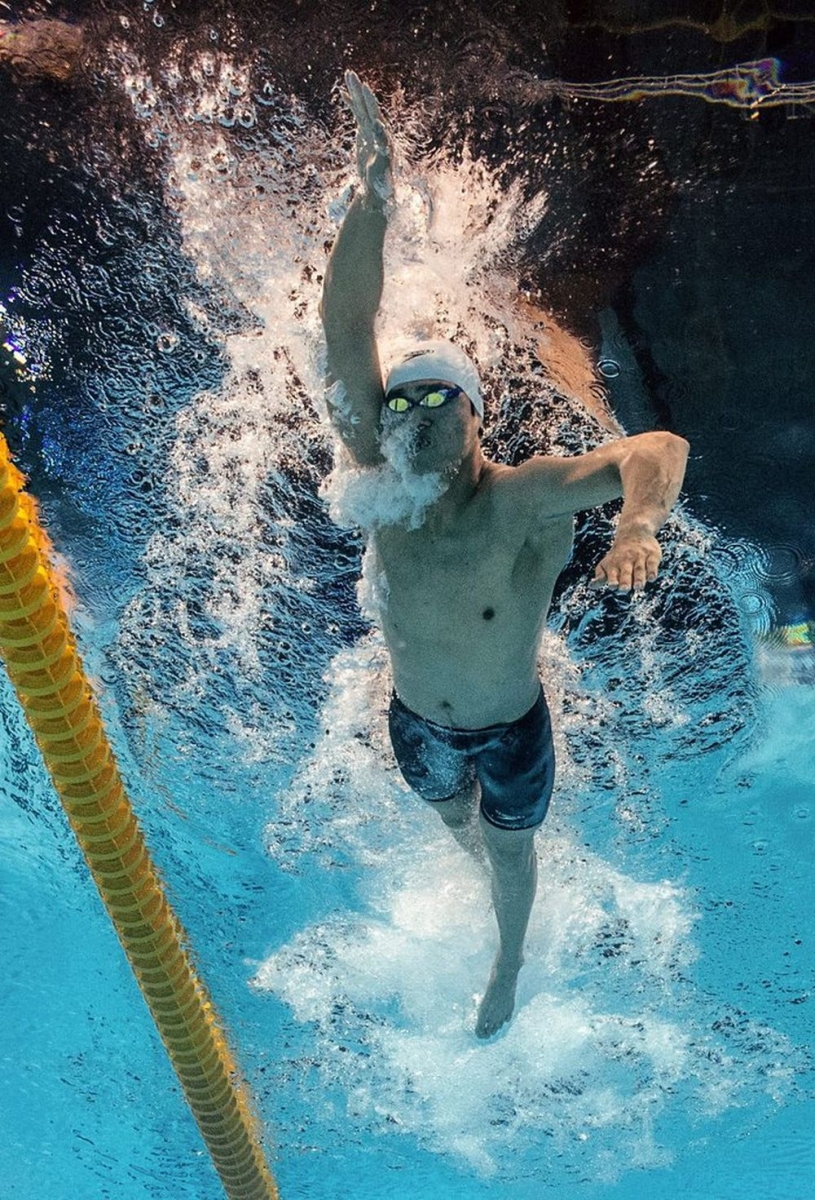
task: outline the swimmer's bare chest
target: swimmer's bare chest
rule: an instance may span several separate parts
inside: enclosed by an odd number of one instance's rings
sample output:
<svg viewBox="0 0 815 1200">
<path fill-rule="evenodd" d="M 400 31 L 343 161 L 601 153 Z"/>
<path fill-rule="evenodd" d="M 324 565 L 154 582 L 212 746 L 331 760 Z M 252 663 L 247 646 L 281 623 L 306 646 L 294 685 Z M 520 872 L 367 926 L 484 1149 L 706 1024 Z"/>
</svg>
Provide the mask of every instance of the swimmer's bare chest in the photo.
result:
<svg viewBox="0 0 815 1200">
<path fill-rule="evenodd" d="M 556 580 L 570 554 L 573 528 L 571 517 L 541 523 L 533 539 L 487 506 L 442 535 L 424 527 L 415 531 L 392 526 L 377 532 L 375 552 L 386 581 L 381 619 L 392 662 L 395 689 L 403 703 L 426 718 L 457 728 L 479 728 L 516 719 L 532 707 L 538 692 L 537 649 Z"/>
</svg>

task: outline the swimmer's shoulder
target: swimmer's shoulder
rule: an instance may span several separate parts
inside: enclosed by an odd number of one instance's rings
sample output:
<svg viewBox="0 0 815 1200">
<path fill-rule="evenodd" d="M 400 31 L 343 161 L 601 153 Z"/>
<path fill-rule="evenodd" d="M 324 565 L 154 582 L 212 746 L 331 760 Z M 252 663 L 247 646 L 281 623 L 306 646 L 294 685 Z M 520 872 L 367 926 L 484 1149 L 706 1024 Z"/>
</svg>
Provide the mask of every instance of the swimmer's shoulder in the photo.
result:
<svg viewBox="0 0 815 1200">
<path fill-rule="evenodd" d="M 558 486 L 557 474 L 559 459 L 554 456 L 536 456 L 532 472 L 525 463 L 517 467 L 492 463 L 484 483 L 485 490 L 490 496 L 495 522 L 515 535 L 521 534 L 523 539 L 535 544 L 552 541 L 570 543 L 573 531 L 572 514 L 549 514 L 544 498 L 546 492 Z"/>
<path fill-rule="evenodd" d="M 599 460 L 598 451 L 575 456 L 547 455 L 535 455 L 516 467 L 493 465 L 498 471 L 494 478 L 494 484 L 502 499 L 516 507 L 519 514 L 527 509 L 539 520 L 559 520 L 585 508 L 593 507 L 621 494 L 618 482 L 610 488 L 606 481 L 600 498 L 586 496 L 586 486 L 580 486 L 585 479 L 592 481 L 608 475 L 607 464 Z"/>
<path fill-rule="evenodd" d="M 514 511 L 517 518 L 525 511 L 540 513 L 541 492 L 557 488 L 557 478 L 558 464 L 563 461 L 554 456 L 539 455 L 518 466 L 499 464 L 486 460 L 479 489 L 499 506 Z"/>
</svg>

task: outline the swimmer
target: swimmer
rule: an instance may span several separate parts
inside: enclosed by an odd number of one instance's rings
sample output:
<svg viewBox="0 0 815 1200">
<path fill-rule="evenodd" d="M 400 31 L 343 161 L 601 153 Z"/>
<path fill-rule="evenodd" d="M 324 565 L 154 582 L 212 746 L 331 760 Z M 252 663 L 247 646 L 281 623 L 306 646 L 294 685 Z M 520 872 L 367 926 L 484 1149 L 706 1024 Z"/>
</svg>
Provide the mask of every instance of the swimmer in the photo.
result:
<svg viewBox="0 0 815 1200">
<path fill-rule="evenodd" d="M 549 715 L 537 668 L 537 650 L 557 578 L 571 554 L 574 514 L 622 497 L 623 505 L 612 546 L 595 568 L 592 587 L 635 592 L 656 578 L 662 554 L 656 536 L 680 493 L 688 451 L 686 440 L 665 431 L 618 439 L 577 457 L 535 456 L 516 468 L 490 462 L 481 451 L 484 405 L 477 366 L 460 347 L 444 341 L 420 342 L 383 376 L 374 329 L 384 285 L 383 249 L 392 187 L 390 138 L 375 95 L 351 71 L 345 76 L 348 96 L 357 124 L 357 162 L 361 183 L 343 221 L 326 270 L 321 310 L 328 351 L 329 410 L 339 436 L 359 466 L 376 468 L 384 464 L 382 444 L 395 429 L 408 427 L 412 470 L 418 475 L 440 471 L 448 482 L 417 528 L 397 523 L 376 527 L 369 549 L 387 582 L 381 620 L 394 674 L 389 725 L 394 752 L 407 783 L 438 815 L 463 848 L 488 862 L 500 944 L 476 1019 L 477 1036 L 491 1038 L 512 1017 L 526 931 L 538 881 L 534 835 L 546 816 L 554 780 L 554 758 Z"/>
</svg>

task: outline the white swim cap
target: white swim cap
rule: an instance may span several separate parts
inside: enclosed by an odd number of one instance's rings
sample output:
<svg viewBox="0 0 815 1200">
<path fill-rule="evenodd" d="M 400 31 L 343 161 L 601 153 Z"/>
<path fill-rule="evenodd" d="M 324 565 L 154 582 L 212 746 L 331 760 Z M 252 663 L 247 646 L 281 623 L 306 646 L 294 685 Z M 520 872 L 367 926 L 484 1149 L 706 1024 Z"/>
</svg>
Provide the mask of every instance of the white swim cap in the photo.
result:
<svg viewBox="0 0 815 1200">
<path fill-rule="evenodd" d="M 484 405 L 477 367 L 470 357 L 452 342 L 445 340 L 417 341 L 415 349 L 409 350 L 388 371 L 385 386 L 386 396 L 398 386 L 423 380 L 430 380 L 452 384 L 461 388 L 472 402 L 477 413 L 483 418 Z"/>
</svg>

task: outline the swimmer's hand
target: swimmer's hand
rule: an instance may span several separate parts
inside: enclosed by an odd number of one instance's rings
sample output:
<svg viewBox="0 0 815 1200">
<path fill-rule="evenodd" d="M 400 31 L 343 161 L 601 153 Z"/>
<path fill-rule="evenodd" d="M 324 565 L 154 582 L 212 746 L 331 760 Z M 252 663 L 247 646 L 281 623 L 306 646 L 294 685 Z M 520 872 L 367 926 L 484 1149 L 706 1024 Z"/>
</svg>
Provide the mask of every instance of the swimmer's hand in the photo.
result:
<svg viewBox="0 0 815 1200">
<path fill-rule="evenodd" d="M 662 555 L 659 544 L 654 536 L 644 531 L 618 533 L 610 550 L 598 564 L 590 585 L 593 589 L 608 588 L 624 592 L 642 590 L 647 582 L 652 582 L 656 579 Z"/>
<path fill-rule="evenodd" d="M 351 70 L 344 75 L 349 103 L 357 123 L 357 137 L 356 150 L 358 171 L 365 188 L 366 203 L 379 207 L 394 195 L 391 170 L 391 142 L 378 102 L 370 88 Z"/>
</svg>

